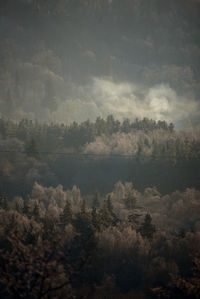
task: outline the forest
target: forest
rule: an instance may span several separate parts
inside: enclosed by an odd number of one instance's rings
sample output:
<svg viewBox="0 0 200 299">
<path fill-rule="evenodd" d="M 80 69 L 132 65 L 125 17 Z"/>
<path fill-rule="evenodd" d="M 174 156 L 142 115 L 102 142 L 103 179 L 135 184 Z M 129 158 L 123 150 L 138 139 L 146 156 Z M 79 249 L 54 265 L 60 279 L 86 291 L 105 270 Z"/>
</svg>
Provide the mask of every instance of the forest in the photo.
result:
<svg viewBox="0 0 200 299">
<path fill-rule="evenodd" d="M 199 131 L 177 131 L 172 123 L 144 118 L 131 121 L 127 119 L 121 122 L 110 115 L 105 119 L 97 118 L 95 122 L 86 121 L 80 124 L 74 122 L 70 125 L 58 124 L 43 124 L 37 121 L 22 120 L 18 122 L 0 119 L 0 146 L 1 182 L 0 205 L 0 250 L 1 254 L 0 263 L 1 276 L 0 281 L 1 298 L 77 298 L 199 298 L 200 249 L 200 203 L 199 178 L 198 174 L 200 153 L 200 138 Z M 81 185 L 85 186 L 82 193 Z"/>
<path fill-rule="evenodd" d="M 0 119 L 0 132 L 1 136 L 0 145 L 1 185 L 8 196 L 19 195 L 25 195 L 30 192 L 35 181 L 43 185 L 54 186 L 61 184 L 66 188 L 72 188 L 74 184 L 79 186 L 83 193 L 99 192 L 107 194 L 118 180 L 133 181 L 137 189 L 142 190 L 146 187 L 155 186 L 163 193 L 172 192 L 177 189 L 182 191 L 187 187 L 193 187 L 198 188 L 199 184 L 198 174 L 200 153 L 200 138 L 199 131 L 178 131 L 174 129 L 174 124 L 145 118 L 141 120 L 137 119 L 131 122 L 128 118 L 121 122 L 110 115 L 105 119 L 98 117 L 95 122 L 86 121 L 80 124 L 74 122 L 70 125 L 58 124 L 43 124 L 25 119 L 16 123 L 9 120 Z"/>
<path fill-rule="evenodd" d="M 194 299 L 200 299 L 200 66 L 200 0 L 0 0 L 0 298 L 5 299 Z"/>
</svg>

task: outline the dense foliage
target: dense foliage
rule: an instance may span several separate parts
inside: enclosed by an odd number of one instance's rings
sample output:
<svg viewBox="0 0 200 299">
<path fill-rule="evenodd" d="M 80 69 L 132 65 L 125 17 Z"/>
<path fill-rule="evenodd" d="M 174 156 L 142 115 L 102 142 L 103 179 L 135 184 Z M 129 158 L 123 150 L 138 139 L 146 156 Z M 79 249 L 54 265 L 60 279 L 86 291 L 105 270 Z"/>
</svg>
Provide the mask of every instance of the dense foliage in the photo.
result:
<svg viewBox="0 0 200 299">
<path fill-rule="evenodd" d="M 88 120 L 80 124 L 74 122 L 70 125 L 58 124 L 43 124 L 26 119 L 22 119 L 20 122 L 16 123 L 8 120 L 0 119 L 0 133 L 3 138 L 6 139 L 14 137 L 25 143 L 29 143 L 31 138 L 34 138 L 38 146 L 38 150 L 54 151 L 64 147 L 65 148 L 71 148 L 76 151 L 80 150 L 85 145 L 95 140 L 95 137 L 103 135 L 110 136 L 115 133 L 127 133 L 139 131 L 149 132 L 157 130 L 163 130 L 171 133 L 174 131 L 174 127 L 172 123 L 169 124 L 164 121 L 155 121 L 151 119 L 145 118 L 141 120 L 136 119 L 133 123 L 128 118 L 122 122 L 115 120 L 113 116 L 109 115 L 105 120 L 99 116 L 94 124 Z"/>
<path fill-rule="evenodd" d="M 174 130 L 173 125 L 162 121 L 156 122 L 148 119 L 120 122 L 109 116 L 106 120 L 99 118 L 93 123 L 88 121 L 80 124 L 65 125 L 45 124 L 24 120 L 18 123 L 0 119 L 0 152 L 1 175 L 0 218 L 0 286 L 1 298 L 88 298 L 162 298 L 198 298 L 199 294 L 200 222 L 199 223 L 200 199 L 198 173 L 192 171 L 199 168 L 199 131 L 186 132 Z M 86 186 L 82 196 L 78 187 L 81 183 Z M 133 182 L 124 182 L 128 172 Z M 179 185 L 181 190 L 176 191 Z"/>
<path fill-rule="evenodd" d="M 199 268 L 200 224 L 199 220 L 200 204 L 200 192 L 194 189 L 188 189 L 182 193 L 177 191 L 169 195 L 161 196 L 155 188 L 146 188 L 143 194 L 134 189 L 131 183 L 124 183 L 118 182 L 111 193 L 104 196 L 97 194 L 82 197 L 79 189 L 75 185 L 72 190 L 64 191 L 62 185 L 47 188 L 35 183 L 28 198 L 15 197 L 12 201 L 8 202 L 6 197 L 2 195 L 0 203 L 0 232 L 1 236 L 0 249 L 1 254 L 0 263 L 0 286 L 1 298 L 76 298 L 147 298 L 199 298 Z"/>
</svg>

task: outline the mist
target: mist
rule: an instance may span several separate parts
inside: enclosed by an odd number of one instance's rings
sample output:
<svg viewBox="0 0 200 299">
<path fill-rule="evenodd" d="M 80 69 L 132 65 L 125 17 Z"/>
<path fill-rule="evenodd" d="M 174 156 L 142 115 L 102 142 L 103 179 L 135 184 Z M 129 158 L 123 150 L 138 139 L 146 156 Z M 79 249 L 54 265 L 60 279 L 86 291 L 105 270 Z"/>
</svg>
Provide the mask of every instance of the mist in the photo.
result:
<svg viewBox="0 0 200 299">
<path fill-rule="evenodd" d="M 116 82 L 111 78 L 92 78 L 91 83 L 86 86 L 77 87 L 77 96 L 68 99 L 58 105 L 58 109 L 52 113 L 52 117 L 56 120 L 63 122 L 67 121 L 69 123 L 75 121 L 79 123 L 89 119 L 93 122 L 99 116 L 105 118 L 111 114 L 117 119 L 121 121 L 127 118 L 132 119 L 140 118 L 141 119 L 145 117 L 157 120 L 165 120 L 168 122 L 173 122 L 177 127 L 181 127 L 188 122 L 197 116 L 197 112 L 199 109 L 199 103 L 194 98 L 189 99 L 179 95 L 167 84 L 161 84 L 155 85 L 147 89 L 144 86 L 128 82 Z"/>
<path fill-rule="evenodd" d="M 109 299 L 200 299 L 200 86 L 200 0 L 0 0 L 0 299 L 18 298 Z"/>
<path fill-rule="evenodd" d="M 10 1 L 2 1 L 0 17 L 1 26 L 0 59 L 1 66 L 0 95 L 1 116 L 18 121 L 25 118 L 48 122 L 57 122 L 70 123 L 74 121 L 81 122 L 87 119 L 94 120 L 99 116 L 103 117 L 112 114 L 121 120 L 127 118 L 133 119 L 146 117 L 174 122 L 177 128 L 183 128 L 189 122 L 198 127 L 199 111 L 200 74 L 199 67 L 200 56 L 199 39 L 200 34 L 199 25 L 199 1 L 171 1 L 161 6 L 158 1 L 142 2 L 125 0 L 123 6 L 119 0 L 109 1 L 79 1 L 73 5 L 71 1 L 49 1 L 45 4 L 40 1 L 25 1 L 19 0 L 14 4 Z"/>
</svg>

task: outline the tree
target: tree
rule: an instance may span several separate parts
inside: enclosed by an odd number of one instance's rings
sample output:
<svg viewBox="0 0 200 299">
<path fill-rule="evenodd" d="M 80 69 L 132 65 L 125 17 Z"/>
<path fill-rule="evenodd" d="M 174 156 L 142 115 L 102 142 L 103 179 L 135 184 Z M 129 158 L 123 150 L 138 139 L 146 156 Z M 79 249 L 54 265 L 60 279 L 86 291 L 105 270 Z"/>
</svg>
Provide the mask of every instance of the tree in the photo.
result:
<svg viewBox="0 0 200 299">
<path fill-rule="evenodd" d="M 56 233 L 56 226 L 55 219 L 52 217 L 50 217 L 46 215 L 42 220 L 43 226 L 43 239 L 49 240 L 55 237 Z"/>
<path fill-rule="evenodd" d="M 111 224 L 112 220 L 111 222 L 111 216 L 108 209 L 107 202 L 104 200 L 103 206 L 100 212 L 101 216 L 101 218 L 103 226 L 105 226 L 107 227 Z"/>
<path fill-rule="evenodd" d="M 80 212 L 76 214 L 76 218 L 74 222 L 76 229 L 84 235 L 85 233 L 87 236 L 88 232 L 89 230 L 90 232 L 92 225 L 91 219 L 91 215 L 86 209 L 86 204 L 85 199 L 83 199 L 81 205 L 81 210 Z"/>
<path fill-rule="evenodd" d="M 169 125 L 169 131 L 172 133 L 174 130 L 174 125 L 175 124 L 171 123 Z"/>
<path fill-rule="evenodd" d="M 130 120 L 129 119 L 125 119 L 122 124 L 121 127 L 121 131 L 125 133 L 129 133 L 131 131 L 131 127 Z"/>
<path fill-rule="evenodd" d="M 2 193 L 0 193 L 0 207 L 5 210 L 8 210 L 8 198 L 6 194 Z"/>
<path fill-rule="evenodd" d="M 135 194 L 133 192 L 129 192 L 125 199 L 124 198 L 125 205 L 128 210 L 134 210 L 136 207 L 137 200 Z"/>
<path fill-rule="evenodd" d="M 15 212 L 11 214 L 9 218 L 9 223 L 8 223 L 5 231 L 7 235 L 10 231 L 13 231 L 14 227 L 15 229 L 16 223 L 15 216 Z"/>
<path fill-rule="evenodd" d="M 99 214 L 97 212 L 96 207 L 93 207 L 92 210 L 92 214 L 91 212 L 92 218 L 92 224 L 95 229 L 95 230 L 100 231 L 101 229 L 101 220 Z"/>
<path fill-rule="evenodd" d="M 26 153 L 28 157 L 32 157 L 38 160 L 40 159 L 39 151 L 38 150 L 35 139 L 34 140 L 33 136 L 26 147 Z"/>
<path fill-rule="evenodd" d="M 113 206 L 111 201 L 110 194 L 107 200 L 104 200 L 104 203 L 102 208 L 100 212 L 101 214 L 102 224 L 107 227 L 111 225 L 115 225 L 117 221 L 117 217 L 114 212 L 113 210 Z"/>
<path fill-rule="evenodd" d="M 152 290 L 154 294 L 158 298 L 187 298 L 196 299 L 200 298 L 200 261 L 199 257 L 195 257 L 193 263 L 194 261 L 194 265 L 192 271 L 189 278 L 182 277 L 178 274 L 170 273 L 171 280 L 169 284 L 165 287 L 157 287 L 152 289 Z"/>
<path fill-rule="evenodd" d="M 152 239 L 153 238 L 153 234 L 154 234 L 156 230 L 154 225 L 150 222 L 152 222 L 152 218 L 150 214 L 147 213 L 145 217 L 144 221 L 141 225 L 139 229 L 139 231 L 143 237 L 145 237 L 149 239 Z"/>
<path fill-rule="evenodd" d="M 139 214 L 133 211 L 128 217 L 128 220 L 131 225 L 133 229 L 136 229 L 139 223 L 139 216 L 140 218 L 141 214 Z"/>
<path fill-rule="evenodd" d="M 38 220 L 40 216 L 39 206 L 37 202 L 35 202 L 33 212 L 32 213 L 36 220 Z"/>
<path fill-rule="evenodd" d="M 142 214 L 138 213 L 138 209 L 142 208 L 140 207 L 138 207 L 137 204 L 137 199 L 135 194 L 133 193 L 135 192 L 128 192 L 128 194 L 124 200 L 126 208 L 130 211 L 130 215 L 128 216 L 128 220 L 131 225 L 133 229 L 136 229 L 139 223 L 139 218 L 141 215 Z"/>
<path fill-rule="evenodd" d="M 54 237 L 52 241 L 42 239 L 40 235 L 38 235 L 34 243 L 27 243 L 27 238 L 26 233 L 20 237 L 13 232 L 11 232 L 6 238 L 9 245 L 9 250 L 0 249 L 1 260 L 0 269 L 1 274 L 0 277 L 1 289 L 0 291 L 3 298 L 7 298 L 8 294 L 14 298 L 48 298 L 63 298 L 65 292 L 65 298 L 72 298 L 71 289 L 69 282 L 69 275 L 62 263 L 67 258 L 67 254 L 63 255 L 62 252 L 62 238 Z M 6 292 L 1 288 L 4 284 Z M 34 238 L 28 238 L 31 240 Z"/>
<path fill-rule="evenodd" d="M 110 214 L 112 218 L 112 223 L 115 224 L 117 220 L 117 217 L 115 213 L 114 212 L 114 208 L 111 200 L 111 196 L 109 194 L 107 201 L 107 207 Z"/>
<path fill-rule="evenodd" d="M 65 226 L 70 223 L 72 222 L 72 213 L 71 204 L 69 200 L 67 200 L 65 206 L 63 210 L 63 212 L 61 216 L 61 224 Z"/>
<path fill-rule="evenodd" d="M 28 216 L 29 216 L 30 211 L 30 207 L 28 201 L 29 200 L 24 200 L 24 203 L 22 211 L 23 213 L 24 214 Z"/>
<path fill-rule="evenodd" d="M 83 199 L 81 205 L 81 213 L 82 215 L 86 213 L 86 204 L 85 199 Z"/>
</svg>

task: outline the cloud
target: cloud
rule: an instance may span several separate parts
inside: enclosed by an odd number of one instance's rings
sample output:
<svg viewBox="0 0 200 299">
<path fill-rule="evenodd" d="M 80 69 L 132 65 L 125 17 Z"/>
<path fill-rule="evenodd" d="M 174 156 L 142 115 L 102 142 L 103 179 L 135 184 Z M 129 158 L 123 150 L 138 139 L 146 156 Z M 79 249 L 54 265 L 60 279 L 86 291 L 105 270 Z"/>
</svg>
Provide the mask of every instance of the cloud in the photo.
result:
<svg viewBox="0 0 200 299">
<path fill-rule="evenodd" d="M 165 120 L 169 122 L 173 122 L 178 124 L 183 121 L 188 119 L 192 119 L 195 114 L 195 112 L 199 110 L 199 105 L 194 99 L 185 99 L 177 94 L 169 85 L 165 84 L 154 85 L 150 88 L 146 88 L 129 82 L 115 82 L 110 78 L 93 78 L 90 84 L 77 88 L 77 94 L 71 97 L 64 102 L 60 104 L 58 110 L 53 113 L 54 118 L 69 122 L 74 121 L 80 122 L 90 118 L 93 122 L 98 116 L 105 117 L 110 114 L 111 114 L 118 119 L 122 120 L 126 118 L 135 119 L 136 117 L 141 118 L 145 117 L 152 118 L 156 120 Z"/>
<path fill-rule="evenodd" d="M 199 108 L 199 104 L 195 100 L 191 99 L 185 99 L 177 94 L 169 85 L 163 84 L 159 84 L 161 85 L 156 85 L 148 90 L 147 95 L 146 93 L 145 101 L 149 110 L 147 114 L 151 115 L 151 117 L 157 120 L 161 119 L 161 120 L 165 119 L 165 120 L 174 122 L 175 123 L 179 123 L 191 118 L 193 118 L 196 112 Z"/>
</svg>

